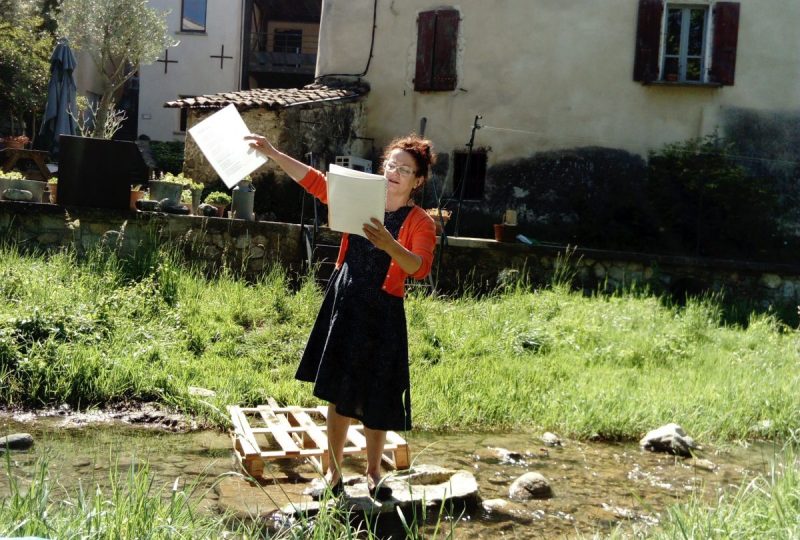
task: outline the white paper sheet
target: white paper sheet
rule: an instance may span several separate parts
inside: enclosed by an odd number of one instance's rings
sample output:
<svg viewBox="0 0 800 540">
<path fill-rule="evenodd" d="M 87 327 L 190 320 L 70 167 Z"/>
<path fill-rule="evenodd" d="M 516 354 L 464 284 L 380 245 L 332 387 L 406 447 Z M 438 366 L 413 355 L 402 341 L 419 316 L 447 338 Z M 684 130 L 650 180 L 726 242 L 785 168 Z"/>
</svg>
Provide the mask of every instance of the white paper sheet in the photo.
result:
<svg viewBox="0 0 800 540">
<path fill-rule="evenodd" d="M 332 230 L 364 236 L 363 231 L 363 223 L 370 223 L 370 218 L 374 217 L 383 223 L 386 202 L 387 188 L 387 179 L 382 176 L 358 171 L 335 165 L 330 165 L 327 177 L 328 211 L 328 218 L 329 226 Z"/>
<path fill-rule="evenodd" d="M 200 149 L 214 169 L 228 188 L 232 188 L 246 176 L 269 160 L 266 156 L 250 146 L 248 141 L 243 138 L 251 133 L 239 114 L 235 106 L 231 104 L 205 119 L 188 130 Z"/>
</svg>

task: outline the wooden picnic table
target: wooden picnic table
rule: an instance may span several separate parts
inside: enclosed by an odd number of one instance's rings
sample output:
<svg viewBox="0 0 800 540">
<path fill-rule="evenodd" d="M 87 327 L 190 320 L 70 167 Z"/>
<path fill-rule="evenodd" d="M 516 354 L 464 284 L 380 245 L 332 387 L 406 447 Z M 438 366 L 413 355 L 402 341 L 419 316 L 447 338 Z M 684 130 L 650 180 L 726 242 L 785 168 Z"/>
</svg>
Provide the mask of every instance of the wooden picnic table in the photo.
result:
<svg viewBox="0 0 800 540">
<path fill-rule="evenodd" d="M 47 151 L 24 149 L 5 148 L 3 149 L 5 160 L 2 167 L 3 171 L 10 171 L 14 169 L 18 161 L 27 159 L 33 161 L 42 177 L 42 181 L 47 181 L 52 175 L 46 164 L 49 159 L 49 154 Z"/>
</svg>

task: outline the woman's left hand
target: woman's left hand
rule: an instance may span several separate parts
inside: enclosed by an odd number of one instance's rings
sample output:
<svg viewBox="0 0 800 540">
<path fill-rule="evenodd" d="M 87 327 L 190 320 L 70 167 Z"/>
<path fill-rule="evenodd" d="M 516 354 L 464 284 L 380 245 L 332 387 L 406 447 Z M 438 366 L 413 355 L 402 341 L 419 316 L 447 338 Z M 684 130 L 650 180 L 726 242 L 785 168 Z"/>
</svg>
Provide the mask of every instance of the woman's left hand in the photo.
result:
<svg viewBox="0 0 800 540">
<path fill-rule="evenodd" d="M 371 218 L 371 224 L 364 223 L 363 227 L 363 231 L 367 239 L 378 248 L 386 252 L 388 252 L 394 244 L 395 240 L 389 232 L 379 220 L 375 218 Z"/>
</svg>

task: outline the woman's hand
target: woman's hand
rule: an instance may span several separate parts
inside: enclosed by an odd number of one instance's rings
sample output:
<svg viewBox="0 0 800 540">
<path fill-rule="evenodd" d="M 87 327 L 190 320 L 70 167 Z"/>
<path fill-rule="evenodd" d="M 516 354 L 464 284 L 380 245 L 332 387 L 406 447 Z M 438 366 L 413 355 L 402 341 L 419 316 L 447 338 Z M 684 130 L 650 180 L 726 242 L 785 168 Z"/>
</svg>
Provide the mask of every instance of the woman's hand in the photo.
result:
<svg viewBox="0 0 800 540">
<path fill-rule="evenodd" d="M 280 152 L 271 144 L 269 140 L 262 136 L 254 133 L 249 134 L 243 138 L 250 141 L 250 146 L 262 152 L 272 159 Z"/>
<path fill-rule="evenodd" d="M 371 218 L 371 224 L 364 223 L 362 229 L 367 239 L 378 248 L 390 254 L 391 255 L 390 251 L 396 242 L 389 232 L 379 220 L 375 218 Z"/>
<path fill-rule="evenodd" d="M 422 257 L 410 251 L 392 237 L 391 233 L 381 224 L 379 220 L 372 218 L 370 224 L 365 223 L 362 228 L 365 235 L 371 243 L 388 254 L 392 259 L 402 270 L 408 274 L 412 274 L 418 270 L 422 263 Z"/>
</svg>

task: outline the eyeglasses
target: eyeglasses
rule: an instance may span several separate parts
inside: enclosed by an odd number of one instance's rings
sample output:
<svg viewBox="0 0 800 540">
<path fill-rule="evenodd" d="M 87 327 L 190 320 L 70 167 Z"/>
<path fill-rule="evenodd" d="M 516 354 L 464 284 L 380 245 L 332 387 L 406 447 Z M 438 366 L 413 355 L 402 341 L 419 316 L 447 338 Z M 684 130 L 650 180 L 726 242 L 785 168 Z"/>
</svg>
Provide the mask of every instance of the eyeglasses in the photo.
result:
<svg viewBox="0 0 800 540">
<path fill-rule="evenodd" d="M 392 172 L 396 171 L 400 175 L 404 177 L 409 177 L 415 174 L 413 170 L 409 167 L 397 164 L 396 162 L 387 160 L 383 164 L 383 168 L 385 172 Z"/>
</svg>

